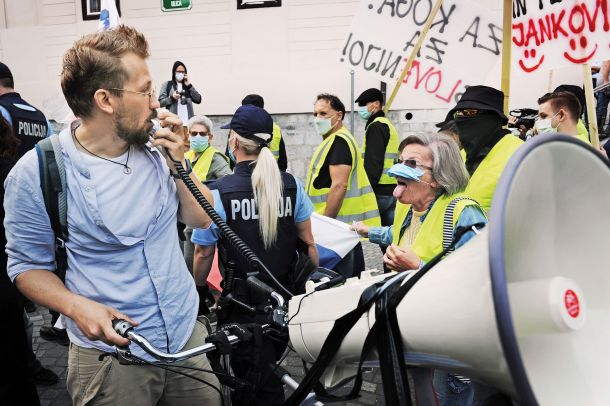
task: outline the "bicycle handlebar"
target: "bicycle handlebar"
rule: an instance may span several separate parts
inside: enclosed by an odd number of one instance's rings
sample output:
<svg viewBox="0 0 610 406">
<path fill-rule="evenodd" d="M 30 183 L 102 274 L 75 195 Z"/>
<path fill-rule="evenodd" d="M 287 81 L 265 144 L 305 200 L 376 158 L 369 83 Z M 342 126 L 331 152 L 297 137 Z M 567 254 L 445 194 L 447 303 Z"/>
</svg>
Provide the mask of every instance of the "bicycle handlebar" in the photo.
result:
<svg viewBox="0 0 610 406">
<path fill-rule="evenodd" d="M 215 343 L 207 343 L 193 348 L 175 353 L 167 353 L 158 349 L 150 343 L 147 339 L 135 332 L 132 325 L 125 320 L 121 319 L 113 320 L 113 327 L 118 334 L 129 339 L 136 344 L 151 356 L 160 361 L 169 363 L 181 361 L 192 357 L 212 351 L 216 349 Z M 118 353 L 128 363 L 138 363 L 132 357 L 129 347 L 117 347 Z M 230 334 L 226 336 L 231 345 L 238 343 L 241 340 L 235 335 Z M 265 325 L 263 329 L 269 326 Z"/>
</svg>

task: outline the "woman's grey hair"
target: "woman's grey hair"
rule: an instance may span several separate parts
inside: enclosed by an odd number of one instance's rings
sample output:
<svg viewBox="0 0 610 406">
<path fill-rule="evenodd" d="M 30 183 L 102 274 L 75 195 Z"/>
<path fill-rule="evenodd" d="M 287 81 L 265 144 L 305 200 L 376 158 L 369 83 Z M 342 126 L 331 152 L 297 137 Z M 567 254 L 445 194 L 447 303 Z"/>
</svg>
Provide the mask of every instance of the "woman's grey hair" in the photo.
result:
<svg viewBox="0 0 610 406">
<path fill-rule="evenodd" d="M 213 131 L 213 124 L 211 120 L 207 116 L 203 115 L 193 115 L 188 121 L 188 125 L 187 125 L 189 132 L 193 125 L 199 124 L 204 126 L 207 128 L 208 132 L 212 133 Z"/>
<path fill-rule="evenodd" d="M 450 137 L 446 135 L 435 133 L 422 133 L 415 135 L 410 135 L 401 142 L 399 150 L 402 151 L 408 144 L 417 144 L 425 146 L 429 148 L 431 152 L 433 161 L 432 170 L 432 175 L 434 179 L 441 187 L 446 195 L 452 195 L 463 191 L 466 187 L 469 181 L 469 176 L 463 160 L 460 154 L 457 143 Z"/>
</svg>

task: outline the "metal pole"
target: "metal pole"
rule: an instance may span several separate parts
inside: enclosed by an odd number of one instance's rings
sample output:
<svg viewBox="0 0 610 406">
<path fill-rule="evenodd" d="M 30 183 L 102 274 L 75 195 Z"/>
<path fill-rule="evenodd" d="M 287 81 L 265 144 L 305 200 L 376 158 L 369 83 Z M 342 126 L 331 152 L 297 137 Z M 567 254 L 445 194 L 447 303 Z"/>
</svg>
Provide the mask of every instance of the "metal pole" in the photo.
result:
<svg viewBox="0 0 610 406">
<path fill-rule="evenodd" d="M 355 86 L 354 73 L 354 69 L 350 70 L 351 82 L 351 103 L 350 124 L 350 131 L 353 136 L 354 133 L 354 117 L 355 101 L 354 103 L 355 97 Z"/>
</svg>

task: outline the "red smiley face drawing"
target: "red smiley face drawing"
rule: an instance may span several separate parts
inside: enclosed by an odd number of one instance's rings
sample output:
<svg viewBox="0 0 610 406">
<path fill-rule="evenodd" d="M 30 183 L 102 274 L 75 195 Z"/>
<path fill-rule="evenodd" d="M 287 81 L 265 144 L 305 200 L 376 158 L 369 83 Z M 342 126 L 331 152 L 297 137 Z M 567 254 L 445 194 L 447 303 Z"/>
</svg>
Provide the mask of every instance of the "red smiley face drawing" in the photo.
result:
<svg viewBox="0 0 610 406">
<path fill-rule="evenodd" d="M 595 54 L 598 48 L 598 44 L 595 44 L 594 49 L 586 56 L 579 58 L 575 58 L 577 57 L 570 55 L 566 50 L 563 55 L 566 59 L 575 64 L 583 64 L 590 60 Z M 588 39 L 582 35 L 578 41 L 583 53 L 585 52 L 588 45 Z M 569 42 L 572 51 L 576 51 L 577 46 L 577 42 L 573 37 Z"/>
<path fill-rule="evenodd" d="M 527 66 L 524 61 L 535 60 L 537 54 L 536 49 L 524 49 L 524 57 L 518 61 L 519 65 L 525 72 L 529 73 L 534 71 L 538 69 L 544 60 L 544 55 L 541 56 L 539 60 L 532 65 Z"/>
</svg>

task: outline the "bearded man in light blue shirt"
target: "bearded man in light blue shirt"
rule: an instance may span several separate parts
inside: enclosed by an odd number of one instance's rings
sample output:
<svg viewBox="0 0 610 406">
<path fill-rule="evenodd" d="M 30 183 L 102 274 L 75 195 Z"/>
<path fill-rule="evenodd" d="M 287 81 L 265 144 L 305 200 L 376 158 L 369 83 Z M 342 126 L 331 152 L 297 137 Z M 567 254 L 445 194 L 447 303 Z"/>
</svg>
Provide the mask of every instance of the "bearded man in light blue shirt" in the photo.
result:
<svg viewBox="0 0 610 406">
<path fill-rule="evenodd" d="M 145 59 L 149 56 L 149 47 L 143 35 L 132 28 L 122 26 L 116 29 L 84 36 L 64 56 L 60 86 L 69 105 L 79 119 L 59 135 L 66 174 L 69 237 L 66 243 L 68 265 L 64 285 L 55 273 L 55 239 L 43 200 L 36 150 L 29 151 L 16 165 L 6 179 L 5 220 L 9 275 L 20 290 L 34 301 L 62 314 L 71 343 L 69 353 L 67 387 L 75 405 L 103 402 L 115 405 L 164 405 L 219 404 L 220 398 L 211 386 L 150 366 L 121 366 L 115 357 L 99 357 L 104 353 L 114 353 L 117 345 L 128 345 L 129 341 L 113 331 L 112 320 L 123 317 L 137 326 L 137 331 L 163 351 L 175 352 L 202 344 L 206 336 L 205 328 L 196 319 L 198 299 L 194 283 L 183 259 L 175 226 L 177 219 L 193 227 L 209 227 L 210 220 L 181 181 L 171 176 L 176 171 L 172 161 L 161 156 L 159 146 L 185 166 L 180 119 L 167 111 L 158 114 L 162 127 L 149 143 L 149 134 L 159 106 Z M 185 366 L 211 369 L 204 355 L 183 362 Z M 188 372 L 216 386 L 219 382 L 210 373 Z M 131 351 L 138 357 L 151 360 L 140 348 L 131 344 Z M 205 197 L 213 201 L 210 192 L 191 175 Z"/>
</svg>

